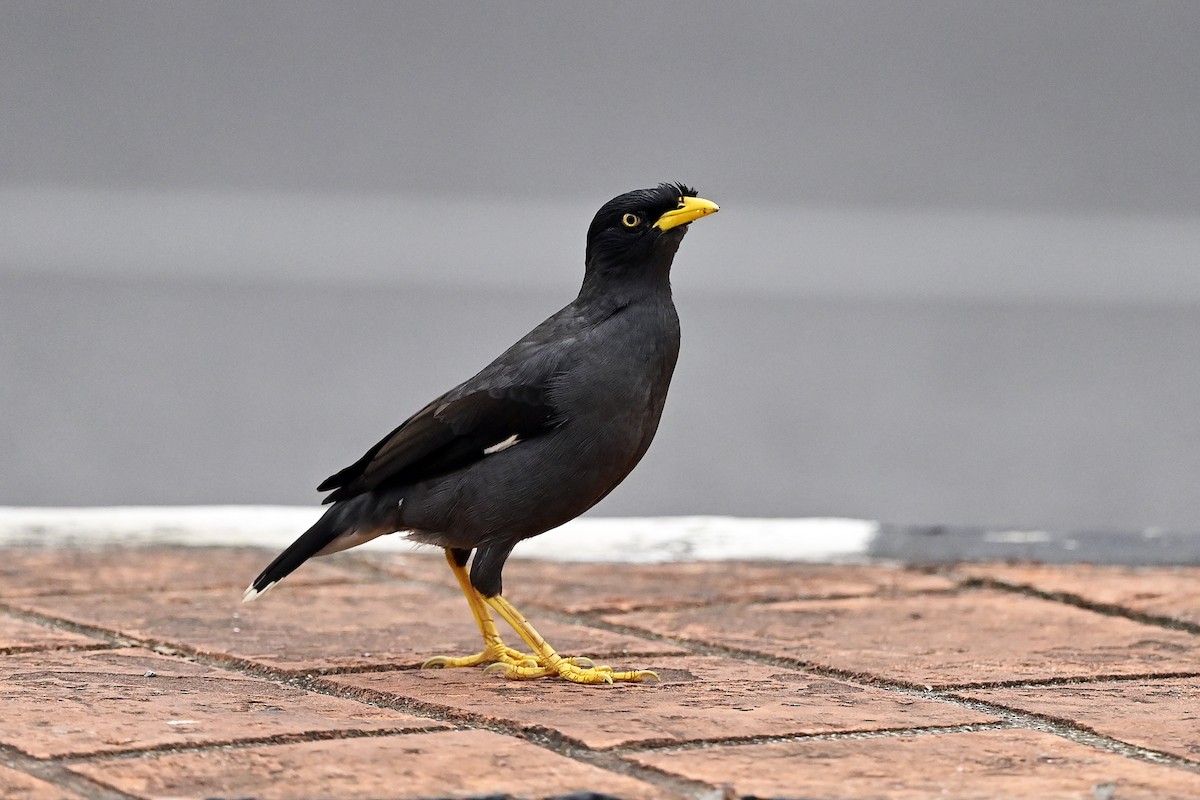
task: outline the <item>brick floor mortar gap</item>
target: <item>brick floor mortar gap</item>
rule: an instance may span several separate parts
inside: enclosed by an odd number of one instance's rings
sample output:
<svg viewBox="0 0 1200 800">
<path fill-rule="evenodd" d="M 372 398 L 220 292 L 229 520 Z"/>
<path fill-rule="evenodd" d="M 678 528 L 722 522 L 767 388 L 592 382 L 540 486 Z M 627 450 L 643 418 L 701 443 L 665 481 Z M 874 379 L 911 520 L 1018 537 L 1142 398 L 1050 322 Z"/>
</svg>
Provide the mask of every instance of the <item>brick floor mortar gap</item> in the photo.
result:
<svg viewBox="0 0 1200 800">
<path fill-rule="evenodd" d="M 999 704 L 958 696 L 951 692 L 939 693 L 935 696 L 964 707 L 1001 717 L 1013 727 L 1048 733 L 1088 747 L 1132 759 L 1154 764 L 1171 766 L 1200 774 L 1200 763 L 1171 754 L 1131 744 L 1099 733 L 1086 726 L 1051 716 L 1016 710 Z"/>
<path fill-rule="evenodd" d="M 1200 671 L 1183 671 L 1181 672 L 1164 672 L 1107 674 L 1100 673 L 1083 677 L 1078 676 L 1057 678 L 1033 679 L 1017 679 L 1009 681 L 992 681 L 963 683 L 938 686 L 937 692 L 952 692 L 964 690 L 995 689 L 1001 688 L 1071 686 L 1093 683 L 1129 681 L 1163 680 L 1200 677 Z"/>
<path fill-rule="evenodd" d="M 107 643 L 81 644 L 40 645 L 17 646 L 0 648 L 0 656 L 18 655 L 39 652 L 47 652 L 66 651 L 71 652 L 113 649 L 120 646 Z"/>
<path fill-rule="evenodd" d="M 91 800 L 137 800 L 137 798 L 86 776 L 70 771 L 60 760 L 43 760 L 32 757 L 4 745 L 0 745 L 0 765 L 16 770 Z"/>
<path fill-rule="evenodd" d="M 53 759 L 56 763 L 69 764 L 93 763 L 107 761 L 118 761 L 156 756 L 168 753 L 202 752 L 213 750 L 232 750 L 274 745 L 284 745 L 325 741 L 402 736 L 416 736 L 434 733 L 441 733 L 463 727 L 447 723 L 445 727 L 435 728 L 410 728 L 404 727 L 370 730 L 348 728 L 340 730 L 321 730 L 216 741 L 165 744 L 119 750 L 110 750 L 87 753 L 73 753 Z"/>
<path fill-rule="evenodd" d="M 860 731 L 848 731 L 821 733 L 801 733 L 698 739 L 681 742 L 677 740 L 648 740 L 626 745 L 618 745 L 593 751 L 599 753 L 631 754 L 647 751 L 662 752 L 681 751 L 719 746 L 735 746 L 773 744 L 818 740 L 856 740 L 964 733 L 993 730 L 1015 729 L 1021 727 L 1010 720 L 991 723 L 981 723 L 937 726 L 882 728 Z"/>
<path fill-rule="evenodd" d="M 1073 593 L 1044 591 L 1026 584 L 1015 583 L 993 578 L 968 577 L 963 579 L 963 588 L 984 588 L 1018 594 L 1071 606 L 1107 616 L 1121 618 L 1148 625 L 1200 635 L 1200 624 L 1193 623 L 1165 616 L 1142 613 L 1116 604 L 1094 602 Z M 951 573 L 947 573 L 947 577 L 958 578 Z"/>
<path fill-rule="evenodd" d="M 30 651 L 71 649 L 82 650 L 117 648 L 134 646 L 137 642 L 115 631 L 100 627 L 83 624 L 41 613 L 18 608 L 6 603 L 0 602 L 0 613 L 18 620 L 35 624 L 57 630 L 61 630 L 103 640 L 109 644 L 44 647 L 33 647 Z"/>
</svg>

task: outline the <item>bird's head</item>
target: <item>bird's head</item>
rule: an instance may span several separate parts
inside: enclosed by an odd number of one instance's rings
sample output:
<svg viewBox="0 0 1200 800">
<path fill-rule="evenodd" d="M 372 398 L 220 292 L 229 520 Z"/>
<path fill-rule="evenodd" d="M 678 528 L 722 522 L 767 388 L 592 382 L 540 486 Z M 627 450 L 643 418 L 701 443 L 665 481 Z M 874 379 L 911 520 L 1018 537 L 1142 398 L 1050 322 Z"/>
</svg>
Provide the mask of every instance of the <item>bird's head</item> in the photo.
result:
<svg viewBox="0 0 1200 800">
<path fill-rule="evenodd" d="M 697 191 L 682 184 L 663 183 L 656 187 L 631 191 L 610 200 L 597 213 L 589 229 L 587 238 L 586 263 L 588 270 L 622 274 L 631 271 L 667 269 L 690 222 L 720 210 L 716 203 L 697 197 Z"/>
</svg>

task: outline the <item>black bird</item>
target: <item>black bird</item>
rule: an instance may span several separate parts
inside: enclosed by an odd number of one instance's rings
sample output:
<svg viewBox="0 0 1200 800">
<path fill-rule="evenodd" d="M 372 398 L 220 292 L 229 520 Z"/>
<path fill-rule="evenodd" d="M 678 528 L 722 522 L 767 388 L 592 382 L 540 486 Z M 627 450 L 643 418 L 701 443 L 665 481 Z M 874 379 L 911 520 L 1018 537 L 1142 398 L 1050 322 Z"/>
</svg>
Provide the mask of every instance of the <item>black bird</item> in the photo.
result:
<svg viewBox="0 0 1200 800">
<path fill-rule="evenodd" d="M 618 672 L 585 659 L 560 657 L 502 595 L 501 568 L 517 542 L 564 524 L 596 504 L 624 479 L 647 451 L 658 426 L 679 351 L 680 331 L 669 280 L 673 259 L 689 223 L 720 209 L 680 183 L 622 193 L 601 207 L 587 232 L 584 282 L 576 299 L 535 328 L 476 375 L 428 404 L 350 465 L 318 485 L 332 507 L 253 581 L 243 600 L 254 600 L 310 558 L 350 548 L 390 532 L 405 531 L 411 540 L 443 547 L 484 638 L 484 651 L 468 657 L 432 657 L 426 667 L 460 667 L 494 662 L 510 679 L 557 675 L 580 684 L 637 681 L 657 675 L 645 670 Z M 490 609 L 515 629 L 532 653 L 517 651 L 502 642 Z"/>
</svg>

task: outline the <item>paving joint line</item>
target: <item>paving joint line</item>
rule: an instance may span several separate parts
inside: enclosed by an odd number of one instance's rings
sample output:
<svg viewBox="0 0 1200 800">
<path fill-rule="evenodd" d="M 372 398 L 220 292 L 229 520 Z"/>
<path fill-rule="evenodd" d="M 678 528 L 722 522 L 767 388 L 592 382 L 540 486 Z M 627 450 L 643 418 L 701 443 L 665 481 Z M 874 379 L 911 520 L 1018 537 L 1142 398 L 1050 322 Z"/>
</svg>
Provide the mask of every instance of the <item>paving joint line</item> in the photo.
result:
<svg viewBox="0 0 1200 800">
<path fill-rule="evenodd" d="M 1013 722 L 1003 720 L 995 722 L 967 723 L 944 725 L 884 727 L 860 730 L 833 731 L 810 733 L 805 732 L 705 738 L 683 740 L 647 740 L 592 750 L 598 753 L 631 754 L 650 752 L 701 749 L 717 746 L 747 746 L 817 740 L 863 740 L 909 736 L 935 735 L 1018 728 Z"/>
<path fill-rule="evenodd" d="M 968 577 L 963 585 L 991 589 L 1038 598 L 1079 608 L 1111 617 L 1122 618 L 1148 625 L 1200 635 L 1200 624 L 1190 622 L 1166 616 L 1144 613 L 1113 603 L 1100 603 L 1069 592 L 1054 592 L 1039 589 L 1032 585 L 991 578 Z"/>
<path fill-rule="evenodd" d="M 22 655 L 31 653 L 52 652 L 71 652 L 114 649 L 114 645 L 106 643 L 75 643 L 77 644 L 15 646 L 0 648 L 0 656 Z"/>
<path fill-rule="evenodd" d="M 55 757 L 51 761 L 67 765 L 127 760 L 179 753 L 202 752 L 213 750 L 244 749 L 265 745 L 282 745 L 350 739 L 419 735 L 449 731 L 458 726 L 447 723 L 447 727 L 432 728 L 399 726 L 380 729 L 360 729 L 352 728 L 329 730 L 319 730 L 261 736 L 198 742 L 174 743 L 88 752 L 74 752 Z"/>
<path fill-rule="evenodd" d="M 945 693 L 944 697 L 961 705 L 1001 717 L 1014 723 L 1015 727 L 1049 733 L 1079 744 L 1124 757 L 1145 762 L 1176 767 L 1195 773 L 1200 773 L 1200 763 L 1177 755 L 1140 746 L 1105 735 L 1079 723 L 1052 716 L 1013 709 L 997 703 L 956 696 L 952 693 Z"/>
<path fill-rule="evenodd" d="M 14 618 L 52 629 L 75 633 L 106 641 L 107 645 L 97 645 L 85 643 L 36 649 L 74 649 L 78 650 L 101 649 L 130 646 L 131 639 L 121 633 L 102 627 L 76 622 L 66 618 L 59 617 L 11 605 L 12 598 L 0 601 L 0 612 Z"/>
<path fill-rule="evenodd" d="M 983 682 L 972 682 L 953 684 L 938 684 L 933 691 L 983 690 L 1028 687 L 1042 687 L 1069 686 L 1098 683 L 1168 680 L 1200 677 L 1200 671 L 1170 671 L 1166 672 L 1126 673 L 1114 674 L 1100 673 L 1082 676 L 1019 679 Z"/>
<path fill-rule="evenodd" d="M 0 764 L 16 771 L 46 782 L 59 789 L 66 789 L 90 800 L 138 800 L 135 796 L 126 793 L 99 781 L 71 770 L 61 761 L 35 758 L 7 745 L 0 744 Z"/>
</svg>

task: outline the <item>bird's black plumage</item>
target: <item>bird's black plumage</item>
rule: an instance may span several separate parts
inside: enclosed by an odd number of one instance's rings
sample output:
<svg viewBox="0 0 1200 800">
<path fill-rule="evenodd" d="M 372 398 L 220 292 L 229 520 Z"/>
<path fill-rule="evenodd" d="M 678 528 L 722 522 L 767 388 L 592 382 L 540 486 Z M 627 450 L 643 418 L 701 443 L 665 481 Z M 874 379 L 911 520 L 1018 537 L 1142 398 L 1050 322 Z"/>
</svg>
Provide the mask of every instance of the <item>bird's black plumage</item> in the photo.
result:
<svg viewBox="0 0 1200 800">
<path fill-rule="evenodd" d="M 688 223 L 718 209 L 682 184 L 665 184 L 616 196 L 598 211 L 587 233 L 584 282 L 576 299 L 528 333 L 477 374 L 428 404 L 372 447 L 362 458 L 319 484 L 331 506 L 322 518 L 254 581 L 247 596 L 263 592 L 311 556 L 339 550 L 392 531 L 406 531 L 411 539 L 463 552 L 475 551 L 469 579 L 484 598 L 500 594 L 503 564 L 515 543 L 557 526 L 583 513 L 617 486 L 644 455 L 657 429 L 679 350 L 679 324 L 671 294 L 670 267 Z"/>
</svg>

